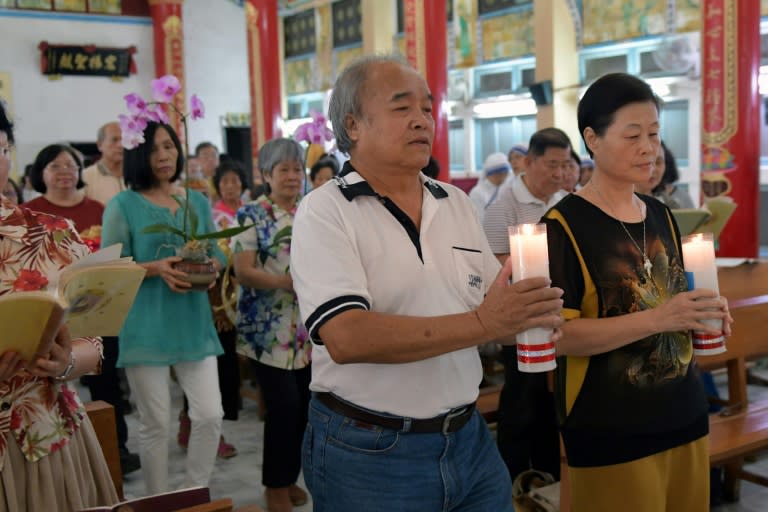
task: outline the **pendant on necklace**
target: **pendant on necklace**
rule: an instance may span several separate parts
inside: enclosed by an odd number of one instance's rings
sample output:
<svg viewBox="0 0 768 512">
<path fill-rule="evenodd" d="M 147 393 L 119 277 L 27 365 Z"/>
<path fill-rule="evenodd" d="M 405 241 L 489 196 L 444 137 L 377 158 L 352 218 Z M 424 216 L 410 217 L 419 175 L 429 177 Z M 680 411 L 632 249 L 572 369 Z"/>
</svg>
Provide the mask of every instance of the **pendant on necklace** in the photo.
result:
<svg viewBox="0 0 768 512">
<path fill-rule="evenodd" d="M 646 273 L 650 278 L 652 269 L 652 264 L 648 257 L 644 255 L 644 261 L 643 265 Z"/>
</svg>

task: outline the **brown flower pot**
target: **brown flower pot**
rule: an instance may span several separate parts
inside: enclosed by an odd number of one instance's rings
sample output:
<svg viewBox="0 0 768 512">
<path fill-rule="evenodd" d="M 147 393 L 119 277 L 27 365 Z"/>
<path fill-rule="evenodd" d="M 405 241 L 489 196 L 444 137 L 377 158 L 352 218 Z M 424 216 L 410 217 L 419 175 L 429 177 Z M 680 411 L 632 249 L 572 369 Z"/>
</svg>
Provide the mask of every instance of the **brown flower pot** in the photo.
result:
<svg viewBox="0 0 768 512">
<path fill-rule="evenodd" d="M 173 267 L 177 270 L 187 273 L 187 276 L 179 279 L 188 282 L 192 285 L 191 290 L 206 291 L 216 279 L 218 274 L 212 260 L 208 259 L 204 262 L 188 260 L 184 260 L 174 263 Z"/>
</svg>

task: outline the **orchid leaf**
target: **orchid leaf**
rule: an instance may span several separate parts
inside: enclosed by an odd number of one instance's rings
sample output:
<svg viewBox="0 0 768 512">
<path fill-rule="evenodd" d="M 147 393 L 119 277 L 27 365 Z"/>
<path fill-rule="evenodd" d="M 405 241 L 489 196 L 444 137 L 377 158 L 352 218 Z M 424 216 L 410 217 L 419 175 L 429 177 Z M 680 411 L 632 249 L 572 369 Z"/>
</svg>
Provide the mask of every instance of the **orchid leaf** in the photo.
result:
<svg viewBox="0 0 768 512">
<path fill-rule="evenodd" d="M 253 223 L 249 225 L 234 227 L 215 232 L 207 233 L 199 235 L 195 235 L 191 238 L 198 240 L 213 239 L 226 238 L 230 238 L 247 230 L 253 227 Z"/>
<path fill-rule="evenodd" d="M 148 226 L 142 230 L 142 233 L 147 234 L 167 233 L 176 234 L 186 241 L 187 237 L 183 231 L 172 226 L 165 224 L 155 224 Z"/>
</svg>

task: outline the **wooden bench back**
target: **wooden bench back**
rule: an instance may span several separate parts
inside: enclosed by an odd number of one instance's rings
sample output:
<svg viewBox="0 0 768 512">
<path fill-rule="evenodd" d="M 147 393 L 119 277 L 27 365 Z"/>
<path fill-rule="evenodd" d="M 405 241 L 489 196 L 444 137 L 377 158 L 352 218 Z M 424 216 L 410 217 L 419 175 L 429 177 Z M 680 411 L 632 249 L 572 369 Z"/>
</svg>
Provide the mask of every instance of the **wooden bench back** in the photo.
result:
<svg viewBox="0 0 768 512">
<path fill-rule="evenodd" d="M 744 263 L 735 267 L 720 268 L 718 273 L 721 295 L 728 298 L 732 316 L 734 317 L 733 334 L 726 342 L 727 351 L 721 355 L 697 357 L 699 365 L 706 370 L 726 367 L 728 362 L 741 358 L 747 361 L 768 355 L 768 262 Z"/>
</svg>

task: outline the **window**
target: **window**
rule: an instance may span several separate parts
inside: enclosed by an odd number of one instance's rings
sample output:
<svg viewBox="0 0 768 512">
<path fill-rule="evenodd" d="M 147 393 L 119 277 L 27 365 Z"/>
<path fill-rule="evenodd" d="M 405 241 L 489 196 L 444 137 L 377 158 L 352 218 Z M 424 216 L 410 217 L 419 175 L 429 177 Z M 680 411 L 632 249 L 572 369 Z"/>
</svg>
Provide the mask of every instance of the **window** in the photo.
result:
<svg viewBox="0 0 768 512">
<path fill-rule="evenodd" d="M 687 165 L 687 161 L 689 157 L 689 142 L 688 137 L 689 133 L 688 104 L 687 100 L 666 102 L 662 107 L 660 114 L 661 133 L 662 139 L 675 156 L 679 165 Z"/>
<path fill-rule="evenodd" d="M 462 120 L 449 121 L 449 130 L 448 134 L 449 142 L 449 151 L 450 169 L 463 169 L 464 167 L 465 144 L 464 135 L 464 124 Z"/>
<path fill-rule="evenodd" d="M 618 72 L 627 72 L 627 54 L 592 58 L 584 60 L 585 81 L 590 82 L 606 74 Z"/>
<path fill-rule="evenodd" d="M 501 118 L 481 119 L 475 119 L 476 140 L 475 163 L 475 169 L 482 169 L 483 162 L 488 155 L 495 152 L 502 152 L 506 154 L 514 144 L 527 143 L 531 136 L 536 130 L 536 115 L 508 117 Z"/>
</svg>

